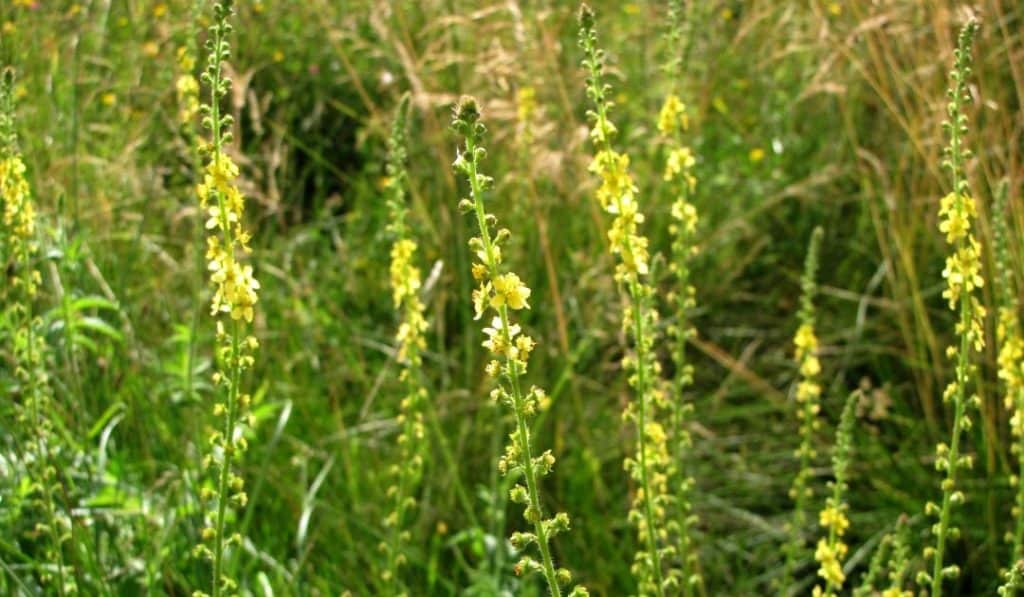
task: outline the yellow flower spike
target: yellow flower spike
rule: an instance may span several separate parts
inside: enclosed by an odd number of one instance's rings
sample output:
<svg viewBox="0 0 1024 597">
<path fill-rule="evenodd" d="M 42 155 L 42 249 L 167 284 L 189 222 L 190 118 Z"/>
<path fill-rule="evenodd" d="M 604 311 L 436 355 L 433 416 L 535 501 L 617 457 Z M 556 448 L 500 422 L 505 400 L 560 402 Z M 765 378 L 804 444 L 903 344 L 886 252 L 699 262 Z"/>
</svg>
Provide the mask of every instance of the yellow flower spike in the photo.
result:
<svg viewBox="0 0 1024 597">
<path fill-rule="evenodd" d="M 595 193 L 596 201 L 611 219 L 607 234 L 611 254 L 617 258 L 614 277 L 629 300 L 622 319 L 623 329 L 632 344 L 622 364 L 629 374 L 627 381 L 634 391 L 634 397 L 627 407 L 623 418 L 633 424 L 635 455 L 626 459 L 624 466 L 638 486 L 627 518 L 635 527 L 639 544 L 632 568 L 640 593 L 662 597 L 669 586 L 679 583 L 680 572 L 673 568 L 667 530 L 671 524 L 665 504 L 673 501 L 668 486 L 668 476 L 677 474 L 665 433 L 649 433 L 656 428 L 668 402 L 661 399 L 659 371 L 654 349 L 657 338 L 657 312 L 652 298 L 655 292 L 647 278 L 650 270 L 648 239 L 639 231 L 644 219 L 638 199 L 638 190 L 630 172 L 630 157 L 616 151 L 612 144 L 617 130 L 609 116 L 612 103 L 609 99 L 610 88 L 604 82 L 603 53 L 598 49 L 593 12 L 585 5 L 580 12 L 580 45 L 584 52 L 583 65 L 587 73 L 587 94 L 592 103 L 591 117 L 593 122 L 590 137 L 595 151 L 588 170 L 599 177 L 599 185 Z M 682 103 L 670 100 L 658 120 L 665 130 L 682 128 Z"/>
<path fill-rule="evenodd" d="M 515 483 L 511 491 L 511 501 L 525 506 L 524 517 L 532 527 L 532 533 L 516 532 L 511 537 L 512 546 L 525 554 L 516 566 L 517 573 L 542 572 L 551 597 L 562 597 L 562 585 L 571 583 L 569 571 L 555 567 L 550 544 L 552 537 L 569 529 L 568 516 L 562 512 L 546 519 L 541 502 L 539 479 L 551 471 L 555 460 L 548 451 L 534 458 L 534 443 L 527 421 L 546 405 L 546 395 L 536 387 L 527 393 L 523 391 L 529 356 L 536 344 L 510 319 L 515 311 L 528 308 L 529 289 L 515 273 L 503 271 L 498 243 L 510 234 L 504 230 L 496 230 L 496 218 L 485 210 L 484 195 L 492 183 L 490 178 L 479 173 L 479 164 L 486 152 L 479 146 L 486 129 L 480 120 L 479 108 L 473 98 L 463 98 L 456 108 L 451 128 L 465 139 L 453 166 L 469 183 L 470 199 L 463 202 L 476 220 L 479 235 L 469 243 L 479 262 L 472 270 L 474 278 L 481 281 L 472 298 L 476 320 L 487 310 L 493 314 L 489 326 L 484 328 L 485 339 L 483 345 L 496 357 L 487 364 L 484 372 L 498 384 L 490 393 L 494 400 L 510 408 L 515 418 L 515 429 L 498 464 L 499 470 L 503 475 L 514 469 L 520 472 L 523 483 Z M 588 594 L 582 586 L 575 586 L 569 597 L 582 597 Z M 526 553 L 530 544 L 535 545 L 541 561 Z"/>
<path fill-rule="evenodd" d="M 228 21 L 233 12 L 230 0 L 213 5 L 214 23 L 211 29 L 211 54 L 204 78 L 211 85 L 204 123 L 210 130 L 210 139 L 205 142 L 195 138 L 194 143 L 205 145 L 210 155 L 201 183 L 196 188 L 200 206 L 206 214 L 207 246 L 206 255 L 210 284 L 213 290 L 209 311 L 216 321 L 216 351 L 218 368 L 214 375 L 218 391 L 224 393 L 224 399 L 215 410 L 221 426 L 211 439 L 211 471 L 215 476 L 215 488 L 206 502 L 214 534 L 201 551 L 212 559 L 212 597 L 219 597 L 225 589 L 237 583 L 224 572 L 224 554 L 230 534 L 227 529 L 229 509 L 244 508 L 246 501 L 244 494 L 231 490 L 231 485 L 240 483 L 242 479 L 233 472 L 247 448 L 243 431 L 249 420 L 250 397 L 241 387 L 243 371 L 253 368 L 258 343 L 249 330 L 254 319 L 259 287 L 252 265 L 242 261 L 249 252 L 250 234 L 244 229 L 244 197 L 234 183 L 240 171 L 224 150 L 230 139 L 231 118 L 220 113 L 220 106 L 228 88 L 223 77 L 223 65 L 229 50 L 226 36 L 232 31 Z M 192 83 L 187 80 L 193 60 L 186 49 L 178 54 L 181 71 L 177 84 L 179 91 L 192 92 Z M 181 109 L 189 111 L 194 107 L 185 99 Z"/>
<path fill-rule="evenodd" d="M 938 462 L 945 475 L 941 484 L 942 502 L 937 511 L 928 511 L 929 515 L 937 515 L 937 522 L 932 526 L 935 543 L 927 548 L 932 564 L 931 574 L 922 571 L 918 578 L 919 585 L 930 588 L 931 597 L 941 597 L 944 579 L 948 577 L 945 561 L 946 544 L 953 524 L 953 508 L 962 501 L 963 495 L 958 488 L 959 471 L 966 465 L 961 440 L 963 431 L 968 428 L 970 418 L 967 411 L 973 401 L 967 394 L 974 369 L 970 362 L 971 350 L 980 351 L 984 346 L 983 324 L 985 312 L 975 293 L 985 284 L 981 274 L 980 245 L 971 233 L 977 209 L 964 176 L 965 147 L 963 137 L 967 130 L 967 118 L 962 107 L 972 99 L 967 89 L 967 78 L 970 73 L 971 47 L 978 23 L 972 19 L 964 27 L 959 35 L 954 67 L 950 74 L 949 103 L 947 107 L 950 123 L 947 127 L 949 138 L 946 164 L 952 176 L 952 191 L 939 201 L 939 228 L 951 250 L 942 273 L 947 285 L 942 295 L 959 318 L 954 328 L 958 341 L 946 351 L 955 363 L 955 374 L 943 394 L 944 401 L 951 402 L 953 409 L 953 422 L 949 443 L 940 444 L 936 454 Z"/>
<path fill-rule="evenodd" d="M 398 104 L 389 140 L 386 183 L 383 189 L 389 214 L 388 230 L 393 238 L 389 271 L 393 302 L 399 313 L 399 323 L 396 335 L 398 362 L 401 368 L 399 378 L 404 384 L 404 397 L 401 401 L 396 419 L 400 425 L 400 432 L 397 438 L 393 484 L 389 490 L 392 505 L 384 523 L 387 533 L 380 546 L 386 555 L 386 567 L 380 572 L 387 585 L 387 593 L 397 595 L 409 594 L 402 575 L 402 568 L 408 560 L 407 545 L 411 539 L 410 512 L 418 504 L 416 499 L 428 448 L 425 441 L 425 410 L 429 407 L 428 394 L 423 382 L 422 354 L 426 347 L 425 334 L 428 326 L 421 296 L 421 274 L 417 261 L 418 245 L 412 238 L 413 232 L 407 222 L 406 130 L 409 110 L 409 96 L 405 95 Z"/>
<path fill-rule="evenodd" d="M 794 570 L 805 549 L 803 538 L 803 530 L 806 525 L 808 499 L 814 494 L 809 482 L 815 454 L 815 435 L 820 407 L 821 386 L 818 382 L 821 366 L 818 356 L 819 342 L 815 332 L 816 318 L 814 300 L 817 290 L 816 276 L 823 230 L 817 227 L 813 232 L 808 246 L 801 283 L 800 309 L 798 314 L 799 324 L 793 338 L 794 358 L 799 376 L 795 391 L 796 413 L 799 424 L 800 445 L 795 452 L 799 460 L 799 466 L 789 493 L 795 503 L 789 529 L 790 538 L 783 548 L 786 557 L 783 575 L 779 583 L 779 589 L 785 591 L 792 587 Z"/>
</svg>

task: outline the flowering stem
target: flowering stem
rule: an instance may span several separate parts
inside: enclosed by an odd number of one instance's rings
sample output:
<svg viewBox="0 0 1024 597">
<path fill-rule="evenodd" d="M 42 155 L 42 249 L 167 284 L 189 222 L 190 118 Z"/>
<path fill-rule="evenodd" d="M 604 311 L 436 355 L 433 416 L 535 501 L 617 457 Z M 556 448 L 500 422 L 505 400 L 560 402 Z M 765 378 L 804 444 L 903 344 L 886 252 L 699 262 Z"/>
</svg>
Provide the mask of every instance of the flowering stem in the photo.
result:
<svg viewBox="0 0 1024 597">
<path fill-rule="evenodd" d="M 550 550 L 547 530 L 542 512 L 537 479 L 529 436 L 529 429 L 526 418 L 524 400 L 519 377 L 520 373 L 517 360 L 506 356 L 519 444 L 520 462 L 525 476 L 534 530 L 541 555 L 541 563 L 551 597 L 560 597 L 561 592 Z M 483 191 L 480 187 L 476 157 L 476 144 L 471 134 L 466 139 L 466 152 L 471 158 L 468 162 L 470 186 L 474 209 L 485 253 L 486 264 L 492 279 L 497 279 L 499 275 L 494 245 L 487 222 L 483 201 Z M 498 309 L 501 326 L 500 332 L 506 345 L 510 345 L 512 341 L 511 327 L 508 316 L 508 307 L 504 303 Z"/>
<path fill-rule="evenodd" d="M 984 316 L 983 308 L 979 307 L 980 315 L 975 313 L 975 299 L 971 290 L 983 283 L 975 268 L 964 265 L 961 255 L 977 250 L 976 240 L 969 234 L 970 218 L 974 213 L 973 200 L 966 196 L 968 183 L 962 178 L 964 155 L 962 135 L 966 129 L 966 118 L 963 113 L 963 106 L 966 99 L 965 80 L 970 71 L 970 46 L 977 23 L 972 20 L 962 30 L 959 37 L 955 65 L 951 75 L 950 102 L 948 106 L 950 143 L 948 166 L 951 172 L 953 185 L 953 198 L 949 219 L 941 223 L 939 228 L 947 233 L 947 241 L 954 241 L 954 257 L 965 272 L 954 271 L 947 261 L 948 297 L 952 302 L 959 300 L 959 322 L 956 328 L 959 339 L 959 349 L 956 355 L 955 386 L 950 394 L 954 409 L 954 416 L 948 455 L 939 454 L 939 461 L 946 469 L 946 477 L 942 483 L 943 496 L 936 531 L 937 535 L 931 577 L 931 597 L 941 597 L 943 581 L 946 576 L 943 565 L 946 542 L 950 527 L 951 509 L 954 504 L 954 495 L 962 497 L 957 488 L 957 479 L 960 466 L 969 466 L 969 460 L 961 463 L 960 444 L 962 432 L 971 425 L 966 412 L 968 400 L 966 393 L 970 372 L 969 358 L 972 340 L 977 346 L 981 341 L 976 315 Z M 959 568 L 951 568 L 951 575 L 957 573 Z M 963 276 L 964 280 L 957 281 L 957 276 Z"/>
<path fill-rule="evenodd" d="M 630 329 L 635 351 L 636 366 L 634 387 L 636 391 L 637 405 L 635 424 L 637 439 L 637 462 L 643 502 L 639 535 L 646 545 L 646 555 L 651 570 L 654 592 L 659 597 L 664 596 L 664 582 L 657 542 L 652 486 L 650 478 L 647 429 L 649 415 L 650 389 L 649 371 L 651 357 L 645 322 L 650 316 L 647 300 L 648 289 L 641 283 L 639 268 L 631 271 L 624 260 L 624 275 L 618 276 L 620 284 L 624 281 L 631 305 Z M 606 89 L 602 77 L 602 59 L 597 48 L 592 13 L 584 4 L 580 12 L 581 24 L 580 41 L 586 55 L 584 62 L 588 70 L 590 88 L 588 92 L 596 109 L 593 137 L 598 155 L 614 155 L 611 140 L 615 130 L 608 117 L 608 104 L 605 98 Z M 621 234 L 619 253 L 632 259 L 636 252 L 632 233 Z M 621 192 L 616 192 L 614 198 L 615 213 L 620 215 L 628 213 Z M 634 212 L 634 223 L 640 221 L 635 214 L 636 206 L 629 206 Z"/>
</svg>

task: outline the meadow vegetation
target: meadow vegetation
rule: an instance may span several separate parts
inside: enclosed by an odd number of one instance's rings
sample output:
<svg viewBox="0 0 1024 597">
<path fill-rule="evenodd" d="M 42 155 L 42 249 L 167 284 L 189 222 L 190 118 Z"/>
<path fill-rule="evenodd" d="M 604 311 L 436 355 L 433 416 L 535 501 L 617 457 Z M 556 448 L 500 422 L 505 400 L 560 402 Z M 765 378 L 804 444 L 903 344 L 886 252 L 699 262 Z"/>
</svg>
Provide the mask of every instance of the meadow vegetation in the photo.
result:
<svg viewBox="0 0 1024 597">
<path fill-rule="evenodd" d="M 609 2 L 236 0 L 5 0 L 0 8 L 0 591 L 12 595 L 632 595 L 704 597 L 708 595 L 1014 595 L 1024 588 L 1024 340 L 1020 318 L 1024 71 L 1023 7 L 1005 2 Z"/>
</svg>

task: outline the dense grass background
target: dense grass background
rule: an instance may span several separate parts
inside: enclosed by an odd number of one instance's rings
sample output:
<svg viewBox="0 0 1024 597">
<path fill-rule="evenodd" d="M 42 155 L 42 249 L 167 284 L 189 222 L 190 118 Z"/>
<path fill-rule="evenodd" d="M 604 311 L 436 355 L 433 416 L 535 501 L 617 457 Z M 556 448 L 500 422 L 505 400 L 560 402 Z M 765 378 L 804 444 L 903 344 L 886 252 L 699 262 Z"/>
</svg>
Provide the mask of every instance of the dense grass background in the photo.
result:
<svg viewBox="0 0 1024 597">
<path fill-rule="evenodd" d="M 621 371 L 621 304 L 587 165 L 584 90 L 573 3 L 439 0 L 400 2 L 242 2 L 236 22 L 231 103 L 261 290 L 256 328 L 262 344 L 250 383 L 258 400 L 244 472 L 251 500 L 237 524 L 246 539 L 233 571 L 253 594 L 377 594 L 381 525 L 400 389 L 393 349 L 395 317 L 387 287 L 387 213 L 381 198 L 386 136 L 396 98 L 409 89 L 414 106 L 410 136 L 411 216 L 430 277 L 425 293 L 431 326 L 425 364 L 436 414 L 408 573 L 419 594 L 539 594 L 540 584 L 515 578 L 505 536 L 522 522 L 494 468 L 508 426 L 507 413 L 488 401 L 479 329 L 472 319 L 467 241 L 472 225 L 455 209 L 463 190 L 450 170 L 456 141 L 447 129 L 451 105 L 462 92 L 480 99 L 490 131 L 486 168 L 497 180 L 492 209 L 514 234 L 506 259 L 535 291 L 523 326 L 540 341 L 529 376 L 549 389 L 555 404 L 537 423 L 538 442 L 554 449 L 559 465 L 544 487 L 549 504 L 572 514 L 575 529 L 557 540 L 557 555 L 597 595 L 628 594 L 636 535 L 624 519 L 632 489 L 621 464 L 632 443 L 619 415 L 630 395 Z M 685 77 L 675 83 L 692 110 L 701 252 L 692 277 L 698 292 L 693 470 L 702 568 L 711 594 L 765 594 L 780 571 L 796 445 L 791 344 L 805 244 L 815 226 L 824 226 L 819 324 L 826 391 L 815 485 L 820 496 L 829 475 L 827 452 L 843 400 L 858 385 L 871 388 L 856 428 L 851 487 L 850 569 L 855 580 L 877 542 L 903 512 L 912 517 L 916 557 L 926 542 L 922 505 L 939 494 L 932 455 L 950 420 L 940 398 L 951 368 L 943 355 L 955 322 L 940 296 L 944 245 L 935 225 L 939 198 L 950 188 L 941 164 L 946 80 L 957 29 L 971 13 L 982 18 L 972 90 L 969 179 L 982 211 L 980 237 L 987 243 L 992 189 L 1008 180 L 1014 262 L 1020 264 L 1023 10 L 1014 2 L 796 3 L 753 0 L 699 3 Z M 176 50 L 192 35 L 189 1 L 15 2 L 0 5 L 0 56 L 18 72 L 20 143 L 47 232 L 42 295 L 56 399 L 52 416 L 63 439 L 76 532 L 69 557 L 81 567 L 82 594 L 186 594 L 209 581 L 207 567 L 188 555 L 198 538 L 197 469 L 210 416 L 211 324 L 200 320 L 195 378 L 186 380 L 191 311 L 205 298 L 204 272 L 196 266 L 192 152 L 175 119 Z M 616 95 L 620 145 L 631 152 L 654 250 L 668 251 L 668 195 L 659 184 L 662 155 L 654 124 L 662 99 L 674 84 L 659 67 L 669 58 L 662 4 L 594 1 Z M 1006 561 L 1012 457 L 990 341 L 981 366 L 983 408 L 967 445 L 978 461 L 964 483 L 969 501 L 958 513 L 965 536 L 950 548 L 966 573 L 949 589 L 955 594 L 990 594 Z M 10 500 L 0 502 L 0 587 L 5 593 L 34 587 L 32 520 L 11 519 Z M 533 148 L 517 144 L 516 91 L 534 86 L 540 106 Z M 0 445 L 10 449 L 14 399 L 0 401 Z M 0 390 L 8 397 L 13 387 L 5 348 L 0 350 Z M 815 573 L 809 560 L 800 572 L 808 587 Z"/>
</svg>

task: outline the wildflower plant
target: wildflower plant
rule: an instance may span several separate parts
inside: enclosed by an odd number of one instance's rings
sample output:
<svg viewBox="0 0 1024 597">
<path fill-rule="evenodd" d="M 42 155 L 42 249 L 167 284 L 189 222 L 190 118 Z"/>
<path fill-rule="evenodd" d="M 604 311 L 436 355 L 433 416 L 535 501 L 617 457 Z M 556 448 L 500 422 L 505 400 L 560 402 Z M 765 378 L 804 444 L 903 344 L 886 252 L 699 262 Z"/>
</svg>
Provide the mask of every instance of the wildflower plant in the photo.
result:
<svg viewBox="0 0 1024 597">
<path fill-rule="evenodd" d="M 64 560 L 64 544 L 71 538 L 72 522 L 57 501 L 64 488 L 54 454 L 59 448 L 54 422 L 51 418 L 53 397 L 47 365 L 48 346 L 43 335 L 44 324 L 33 308 L 42 279 L 36 265 L 39 249 L 36 237 L 37 217 L 30 187 L 25 177 L 26 167 L 19 151 L 14 119 L 13 69 L 5 69 L 0 75 L 0 224 L 0 261 L 7 273 L 2 296 L 4 303 L 3 323 L 9 328 L 14 377 L 20 391 L 21 403 L 16 419 L 24 431 L 24 456 L 32 478 L 27 480 L 30 503 L 40 514 L 40 522 L 36 523 L 33 533 L 49 541 L 44 553 L 48 565 L 39 569 L 40 579 L 58 595 L 76 593 L 75 579 Z"/>
<path fill-rule="evenodd" d="M 842 562 L 849 548 L 842 540 L 850 524 L 847 515 L 848 507 L 845 496 L 848 487 L 847 482 L 849 466 L 851 458 L 853 429 L 855 422 L 855 410 L 861 395 L 861 391 L 855 391 L 848 397 L 841 415 L 832 456 L 834 480 L 830 482 L 831 495 L 826 498 L 825 507 L 819 512 L 819 523 L 827 535 L 819 540 L 815 553 L 815 558 L 819 564 L 818 574 L 825 582 L 824 587 L 817 585 L 814 589 L 814 596 L 834 597 L 839 594 L 845 581 L 845 575 L 842 568 Z"/>
<path fill-rule="evenodd" d="M 225 0 L 213 6 L 214 17 L 206 47 L 209 54 L 207 67 L 200 79 L 210 90 L 209 103 L 201 106 L 202 124 L 211 132 L 207 148 L 208 158 L 203 182 L 197 186 L 200 207 L 206 216 L 208 269 L 213 293 L 210 313 L 216 320 L 216 353 L 218 368 L 212 378 L 220 396 L 212 409 L 221 427 L 210 436 L 210 452 L 204 459 L 204 465 L 215 478 L 213 486 L 204 488 L 200 497 L 208 507 L 207 523 L 202 532 L 203 543 L 195 548 L 198 554 L 208 558 L 212 564 L 212 596 L 235 592 L 238 584 L 224 572 L 227 546 L 240 544 L 242 538 L 236 533 L 226 534 L 229 511 L 246 506 L 247 500 L 243 479 L 233 471 L 247 448 L 244 432 L 252 396 L 242 390 L 243 374 L 253 367 L 258 341 L 251 333 L 259 284 L 253 275 L 253 267 L 243 261 L 251 253 L 249 232 L 244 229 L 244 198 L 236 184 L 238 169 L 224 149 L 231 141 L 232 116 L 221 113 L 220 104 L 230 88 L 230 81 L 224 74 L 224 63 L 231 55 L 227 38 L 233 31 L 229 21 L 233 11 L 231 0 Z"/>
<path fill-rule="evenodd" d="M 472 265 L 472 275 L 479 285 L 473 292 L 472 300 L 477 321 L 487 313 L 491 316 L 490 325 L 484 329 L 486 339 L 482 344 L 493 356 L 484 371 L 497 382 L 490 397 L 512 409 L 516 423 L 498 469 L 504 474 L 522 475 L 525 485 L 517 483 L 510 491 L 510 500 L 525 507 L 524 517 L 532 526 L 533 532 L 514 532 L 511 538 L 512 545 L 519 551 L 536 544 L 541 561 L 527 555 L 515 566 L 518 574 L 542 572 L 551 596 L 559 597 L 563 587 L 572 583 L 572 576 L 568 569 L 556 567 L 551 551 L 551 538 L 569 529 L 571 519 L 562 511 L 547 519 L 544 514 L 540 496 L 540 479 L 552 472 L 555 459 L 550 449 L 535 457 L 529 421 L 538 411 L 547 408 L 550 399 L 543 390 L 535 386 L 526 391 L 524 379 L 530 354 L 537 344 L 512 319 L 513 312 L 529 308 L 530 290 L 517 275 L 503 267 L 501 245 L 512 236 L 508 229 L 497 227 L 497 218 L 486 210 L 485 194 L 493 184 L 492 178 L 479 172 L 479 166 L 487 152 L 481 145 L 486 132 L 476 100 L 470 97 L 463 97 L 455 108 L 452 127 L 464 140 L 463 150 L 458 152 L 453 168 L 466 177 L 471 196 L 459 202 L 461 212 L 475 215 L 480 235 L 469 240 L 470 249 L 478 260 Z M 578 584 L 570 591 L 570 596 L 581 597 L 589 593 Z"/>
<path fill-rule="evenodd" d="M 968 395 L 968 386 L 977 372 L 970 362 L 971 352 L 980 352 L 984 347 L 983 324 L 986 312 L 975 293 L 985 284 L 981 274 L 981 246 L 972 233 L 973 222 L 977 214 L 976 202 L 970 195 L 964 172 L 964 162 L 970 153 L 964 146 L 963 138 L 967 131 L 967 118 L 963 110 L 964 104 L 971 101 L 966 82 L 971 72 L 971 46 L 978 25 L 973 19 L 961 30 L 955 52 L 955 64 L 950 74 L 949 102 L 947 108 L 949 120 L 945 125 L 950 141 L 944 166 L 950 170 L 954 190 L 940 200 L 939 228 L 951 250 L 942 273 L 947 285 L 942 295 L 959 318 L 955 328 L 958 343 L 947 348 L 947 355 L 955 364 L 954 378 L 945 389 L 942 399 L 953 407 L 953 422 L 949 444 L 939 443 L 936 452 L 936 469 L 944 474 L 941 505 L 928 501 L 925 510 L 927 515 L 938 518 L 932 528 L 935 544 L 925 549 L 925 559 L 931 562 L 932 573 L 922 571 L 917 578 L 920 585 L 931 585 L 931 597 L 941 597 L 944 579 L 956 578 L 960 571 L 957 565 L 944 566 L 946 542 L 959 536 L 959 529 L 952 522 L 952 509 L 964 502 L 965 497 L 957 483 L 959 472 L 972 466 L 972 456 L 963 453 L 961 435 L 972 427 L 968 409 L 981 403 L 977 394 Z"/>
<path fill-rule="evenodd" d="M 795 360 L 799 376 L 795 396 L 799 428 L 800 444 L 795 454 L 799 461 L 798 469 L 789 492 L 794 505 L 790 527 L 790 538 L 784 548 L 786 559 L 782 587 L 787 588 L 791 585 L 796 565 L 803 551 L 803 533 L 806 525 L 808 502 L 813 496 L 813 490 L 808 483 L 816 454 L 814 436 L 819 427 L 820 400 L 822 389 L 818 379 L 821 369 L 818 353 L 819 344 L 815 329 L 816 319 L 814 300 L 817 290 L 816 278 L 819 260 L 820 246 L 823 232 L 820 227 L 813 231 L 807 251 L 801 283 L 801 305 L 798 315 L 799 325 L 793 340 Z"/>
<path fill-rule="evenodd" d="M 404 95 L 398 107 L 390 137 L 385 191 L 390 220 L 389 231 L 394 239 L 390 255 L 390 281 L 394 304 L 400 313 L 400 322 L 396 336 L 398 361 L 401 367 L 400 379 L 405 387 L 398 418 L 400 432 L 397 440 L 398 458 L 390 470 L 394 480 L 388 490 L 393 506 L 385 521 L 388 536 L 382 546 L 387 562 L 382 579 L 388 587 L 389 594 L 402 595 L 407 593 L 399 580 L 401 567 L 406 561 L 405 546 L 411 533 L 406 529 L 408 513 L 416 505 L 415 492 L 423 471 L 425 446 L 424 405 L 428 397 L 422 378 L 422 352 L 426 346 L 424 335 L 427 328 L 423 304 L 420 298 L 421 272 L 416 263 L 418 245 L 413 239 L 407 222 L 406 191 L 407 187 L 406 156 L 406 130 L 410 96 Z"/>
<path fill-rule="evenodd" d="M 668 526 L 676 533 L 683 580 L 683 594 L 689 596 L 701 582 L 697 552 L 692 536 L 692 528 L 698 520 L 692 509 L 691 496 L 694 480 L 686 474 L 685 468 L 692 442 L 688 421 L 693 411 L 692 403 L 684 402 L 684 397 L 693 382 L 694 370 L 687 357 L 687 343 L 697 332 L 689 320 L 696 305 L 696 291 L 690 280 L 692 259 L 698 250 L 695 240 L 698 218 L 697 209 L 691 201 L 697 181 L 693 173 L 695 159 L 693 151 L 684 142 L 683 137 L 689 127 L 690 121 L 686 106 L 673 89 L 666 97 L 659 114 L 657 126 L 668 151 L 663 179 L 673 196 L 670 231 L 672 237 L 670 269 L 675 278 L 676 288 L 670 296 L 674 301 L 675 321 L 667 328 L 672 344 L 672 354 L 675 371 L 671 397 L 668 401 L 671 418 L 669 438 L 673 495 L 676 517 Z M 683 9 L 679 0 L 675 0 L 669 4 L 670 25 L 667 36 L 668 45 L 674 56 L 666 69 L 673 84 L 683 79 L 685 65 L 681 48 L 684 36 Z"/>
<path fill-rule="evenodd" d="M 639 485 L 628 518 L 636 526 L 641 547 L 636 555 L 632 569 L 641 593 L 661 596 L 679 585 L 679 573 L 668 574 L 664 567 L 665 560 L 676 555 L 677 549 L 669 544 L 668 511 L 672 502 L 669 484 L 672 463 L 665 429 L 658 420 L 658 411 L 666 406 L 666 397 L 658 386 L 659 366 L 654 357 L 657 315 L 653 302 L 654 291 L 648 280 L 650 272 L 648 240 L 638 229 L 644 218 L 639 208 L 638 191 L 629 170 L 629 156 L 616 151 L 612 144 L 618 130 L 608 116 L 613 105 L 609 97 L 612 88 L 604 82 L 604 52 L 598 47 L 594 13 L 584 4 L 581 8 L 579 41 L 585 55 L 583 64 L 587 72 L 587 94 L 593 104 L 587 115 L 593 123 L 589 136 L 595 148 L 595 155 L 588 169 L 602 179 L 596 195 L 601 208 L 613 218 L 608 234 L 611 253 L 618 258 L 614 278 L 627 295 L 629 303 L 624 309 L 623 328 L 632 341 L 632 352 L 623 363 L 637 398 L 626 407 L 624 418 L 634 423 L 636 434 L 636 453 L 625 461 L 626 470 Z"/>
</svg>

